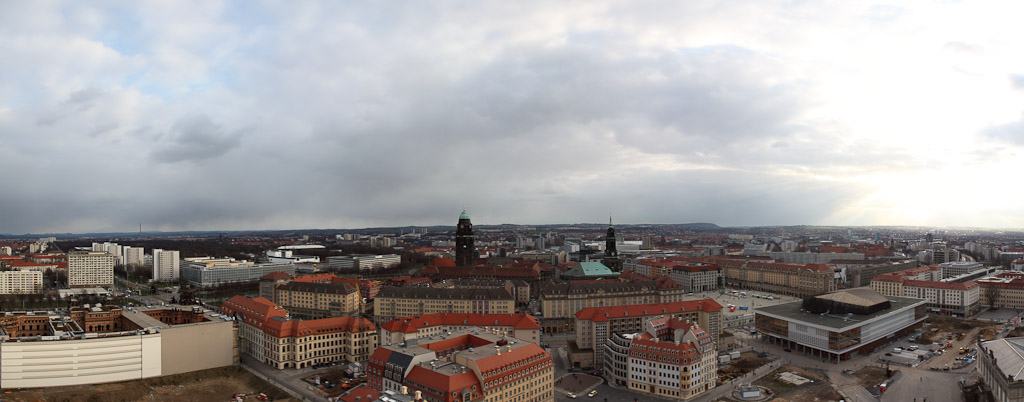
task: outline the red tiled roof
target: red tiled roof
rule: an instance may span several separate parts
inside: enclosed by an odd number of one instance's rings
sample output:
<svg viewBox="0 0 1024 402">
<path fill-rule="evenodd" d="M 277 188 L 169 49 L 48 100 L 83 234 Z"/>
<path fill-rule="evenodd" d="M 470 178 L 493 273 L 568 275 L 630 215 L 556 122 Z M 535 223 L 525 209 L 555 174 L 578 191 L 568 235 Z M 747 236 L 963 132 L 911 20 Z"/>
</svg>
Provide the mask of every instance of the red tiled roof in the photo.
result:
<svg viewBox="0 0 1024 402">
<path fill-rule="evenodd" d="M 359 317 L 336 317 L 311 320 L 289 320 L 285 309 L 264 298 L 250 298 L 236 295 L 224 303 L 220 310 L 223 314 L 232 315 L 238 315 L 244 322 L 259 328 L 268 334 L 277 337 L 299 337 L 338 332 L 355 332 L 375 331 L 376 327 L 369 320 Z"/>
<path fill-rule="evenodd" d="M 346 395 L 340 396 L 338 400 L 342 402 L 370 402 L 380 398 L 380 393 L 369 386 L 361 385 L 349 391 Z"/>
<path fill-rule="evenodd" d="M 456 266 L 455 262 L 451 259 L 446 257 L 440 257 L 442 258 L 437 258 L 431 261 L 431 265 L 438 267 L 454 267 Z"/>
<path fill-rule="evenodd" d="M 406 378 L 407 381 L 426 386 L 442 392 L 442 394 L 437 396 L 446 398 L 453 392 L 457 392 L 476 385 L 479 390 L 481 385 L 474 372 L 470 371 L 449 375 L 435 371 L 416 365 L 410 371 Z"/>
<path fill-rule="evenodd" d="M 320 274 L 316 274 L 299 276 L 294 279 L 295 282 L 308 283 L 332 283 L 333 278 L 337 278 L 337 276 L 331 273 L 322 273 Z"/>
<path fill-rule="evenodd" d="M 539 325 L 534 317 L 526 313 L 510 314 L 474 314 L 452 313 L 437 313 L 396 319 L 380 325 L 383 329 L 393 332 L 413 333 L 421 329 L 439 325 L 468 326 L 505 326 L 517 329 L 540 329 Z"/>
<path fill-rule="evenodd" d="M 278 271 L 274 271 L 276 272 L 272 272 L 265 275 L 260 278 L 262 280 L 274 280 L 278 279 L 291 278 L 291 275 L 288 274 L 284 272 Z"/>
<path fill-rule="evenodd" d="M 495 369 L 508 366 L 518 361 L 524 361 L 534 356 L 548 354 L 536 344 L 529 343 L 508 352 L 503 352 L 499 355 L 490 356 L 476 361 L 478 369 L 483 374 Z"/>
<path fill-rule="evenodd" d="M 931 281 L 909 280 L 905 280 L 902 286 L 909 287 L 934 288 L 939 289 L 964 290 L 968 290 L 979 286 L 976 282 L 972 281 L 961 283 Z"/>
<path fill-rule="evenodd" d="M 720 311 L 723 307 L 713 299 L 699 299 L 686 301 L 663 303 L 642 304 L 621 306 L 601 307 L 590 307 L 579 310 L 575 315 L 576 319 L 589 320 L 597 322 L 606 321 L 610 319 L 631 316 L 641 316 L 665 314 L 671 314 L 683 312 L 698 311 L 707 311 L 709 312 Z"/>
</svg>

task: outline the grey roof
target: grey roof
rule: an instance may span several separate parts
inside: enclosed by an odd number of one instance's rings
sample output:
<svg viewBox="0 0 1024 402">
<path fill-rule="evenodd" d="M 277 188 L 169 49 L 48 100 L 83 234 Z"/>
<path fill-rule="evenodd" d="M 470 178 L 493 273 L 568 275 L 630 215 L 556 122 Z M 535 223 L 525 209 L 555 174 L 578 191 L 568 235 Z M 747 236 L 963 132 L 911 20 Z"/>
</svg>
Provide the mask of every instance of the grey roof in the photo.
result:
<svg viewBox="0 0 1024 402">
<path fill-rule="evenodd" d="M 983 342 L 982 345 L 985 351 L 991 351 L 996 363 L 996 365 L 1004 377 L 1008 376 L 1012 376 L 1014 381 L 1024 380 L 1024 337 L 1018 337 L 1014 338 L 1004 338 Z"/>
<path fill-rule="evenodd" d="M 894 312 L 912 305 L 925 303 L 925 300 L 905 297 L 882 296 L 890 301 L 890 308 L 866 315 L 852 315 L 848 318 L 844 315 L 808 313 L 803 310 L 801 301 L 792 302 L 763 307 L 755 307 L 755 313 L 769 314 L 785 318 L 790 321 L 798 321 L 832 328 L 837 330 L 861 325 L 865 322 Z"/>
<path fill-rule="evenodd" d="M 427 287 L 396 287 L 384 286 L 376 297 L 379 298 L 385 297 L 408 298 L 433 299 L 498 300 L 513 300 L 513 296 L 506 290 L 502 288 L 485 289 L 475 288 L 449 288 Z"/>
<path fill-rule="evenodd" d="M 846 289 L 817 296 L 815 298 L 830 300 L 846 304 L 862 306 L 871 306 L 885 302 L 889 299 L 872 289 L 867 287 L 861 287 L 859 288 Z"/>
</svg>

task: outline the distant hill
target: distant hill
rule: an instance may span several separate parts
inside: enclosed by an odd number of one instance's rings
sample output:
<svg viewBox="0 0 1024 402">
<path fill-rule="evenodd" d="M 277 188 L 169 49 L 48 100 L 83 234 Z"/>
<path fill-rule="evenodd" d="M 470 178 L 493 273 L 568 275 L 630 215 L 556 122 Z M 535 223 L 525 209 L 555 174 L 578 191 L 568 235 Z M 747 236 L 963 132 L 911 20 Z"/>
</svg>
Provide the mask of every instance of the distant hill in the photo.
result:
<svg viewBox="0 0 1024 402">
<path fill-rule="evenodd" d="M 712 223 L 687 223 L 685 224 L 674 225 L 676 226 L 694 229 L 722 229 L 722 227 Z"/>
</svg>

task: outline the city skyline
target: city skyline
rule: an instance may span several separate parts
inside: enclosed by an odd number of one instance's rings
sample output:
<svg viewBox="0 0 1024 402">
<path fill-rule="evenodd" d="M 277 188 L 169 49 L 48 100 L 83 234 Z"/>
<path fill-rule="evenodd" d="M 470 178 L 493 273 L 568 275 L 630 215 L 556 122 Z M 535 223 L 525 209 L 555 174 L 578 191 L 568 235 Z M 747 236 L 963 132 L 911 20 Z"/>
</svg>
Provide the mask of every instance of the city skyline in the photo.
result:
<svg viewBox="0 0 1024 402">
<path fill-rule="evenodd" d="M 141 222 L 147 231 L 271 230 L 453 225 L 461 206 L 468 205 L 474 224 L 600 222 L 611 212 L 618 224 L 710 222 L 727 227 L 793 225 L 1024 228 L 1023 191 L 1008 183 L 1024 163 L 1024 43 L 1017 34 L 1015 4 L 914 4 L 891 6 L 857 2 L 791 4 L 787 2 L 705 3 L 652 2 L 643 5 L 594 2 L 576 4 L 424 3 L 116 3 L 34 2 L 0 4 L 0 43 L 6 44 L 0 81 L 0 169 L 9 174 L 0 198 L 0 234 L 133 232 Z"/>
</svg>

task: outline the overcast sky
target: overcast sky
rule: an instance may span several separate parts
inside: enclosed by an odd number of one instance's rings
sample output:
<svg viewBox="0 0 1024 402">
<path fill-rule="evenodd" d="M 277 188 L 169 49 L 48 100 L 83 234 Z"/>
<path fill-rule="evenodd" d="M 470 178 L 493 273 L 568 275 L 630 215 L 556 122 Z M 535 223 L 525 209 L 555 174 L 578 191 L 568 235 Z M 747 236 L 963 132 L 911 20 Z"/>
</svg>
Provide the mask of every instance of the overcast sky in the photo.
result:
<svg viewBox="0 0 1024 402">
<path fill-rule="evenodd" d="M 1020 2 L 899 2 L 893 5 L 847 1 L 771 1 L 402 2 L 204 1 L 186 2 L 0 2 L 0 233 L 86 232 L 148 230 L 209 230 L 319 228 L 454 224 L 464 204 L 477 224 L 603 222 L 611 212 L 620 223 L 712 222 L 722 225 L 823 224 L 1024 227 L 1024 54 Z"/>
</svg>

